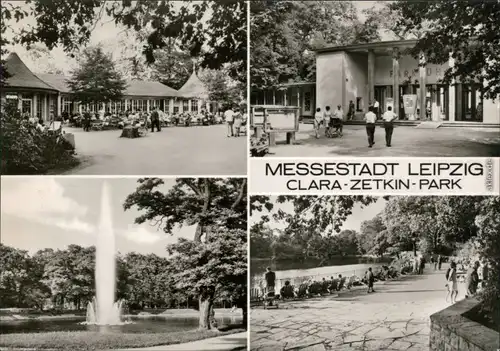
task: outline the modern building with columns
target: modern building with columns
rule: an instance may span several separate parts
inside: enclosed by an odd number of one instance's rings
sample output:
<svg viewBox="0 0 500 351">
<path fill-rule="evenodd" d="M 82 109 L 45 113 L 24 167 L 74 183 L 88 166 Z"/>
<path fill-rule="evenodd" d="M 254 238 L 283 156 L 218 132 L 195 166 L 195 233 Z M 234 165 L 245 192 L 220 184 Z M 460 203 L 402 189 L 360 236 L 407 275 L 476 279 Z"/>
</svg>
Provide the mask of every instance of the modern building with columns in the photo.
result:
<svg viewBox="0 0 500 351">
<path fill-rule="evenodd" d="M 319 106 L 323 112 L 326 106 L 335 107 L 340 104 L 346 114 L 351 100 L 355 104 L 355 119 L 360 120 L 367 111 L 369 105 L 375 98 L 380 104 L 381 112 L 385 110 L 387 103 L 393 102 L 394 110 L 401 120 L 413 119 L 449 122 L 474 122 L 486 125 L 500 126 L 500 101 L 484 99 L 478 89 L 479 84 L 465 84 L 458 82 L 453 85 L 444 85 L 439 81 L 448 67 L 454 64 L 453 59 L 443 65 L 428 64 L 419 68 L 419 62 L 415 58 L 404 54 L 406 49 L 414 47 L 416 40 L 402 40 L 348 45 L 344 46 L 323 48 L 316 51 L 316 82 L 289 83 L 272 90 L 252 93 L 252 104 L 277 104 L 298 106 L 303 117 L 313 116 L 310 112 Z M 403 96 L 408 94 L 417 95 L 417 114 L 409 116 L 405 114 Z M 288 96 L 283 100 L 281 96 Z M 309 97 L 315 95 L 314 99 Z"/>
<path fill-rule="evenodd" d="M 208 94 L 204 85 L 194 72 L 182 88 L 178 91 L 158 82 L 133 80 L 127 81 L 127 86 L 123 98 L 119 101 L 104 103 L 93 103 L 83 106 L 72 98 L 72 93 L 66 82 L 68 78 L 62 75 L 46 74 L 33 74 L 16 53 L 11 53 L 6 60 L 6 68 L 11 76 L 6 80 L 6 84 L 1 94 L 1 99 L 17 99 L 19 108 L 23 113 L 27 113 L 47 121 L 53 117 L 60 116 L 65 112 L 70 114 L 78 113 L 87 108 L 92 112 L 103 111 L 113 113 L 129 111 L 150 111 L 157 107 L 162 111 L 172 114 L 182 112 L 200 112 L 202 108 L 214 110 L 214 105 L 208 101 Z"/>
</svg>

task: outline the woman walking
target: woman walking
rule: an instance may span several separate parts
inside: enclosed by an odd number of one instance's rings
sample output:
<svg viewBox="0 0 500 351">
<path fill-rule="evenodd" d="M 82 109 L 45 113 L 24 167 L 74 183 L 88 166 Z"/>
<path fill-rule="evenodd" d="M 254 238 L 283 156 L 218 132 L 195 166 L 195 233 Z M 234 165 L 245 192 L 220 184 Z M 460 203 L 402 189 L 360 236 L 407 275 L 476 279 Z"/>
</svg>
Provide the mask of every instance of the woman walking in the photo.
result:
<svg viewBox="0 0 500 351">
<path fill-rule="evenodd" d="M 451 302 L 451 304 L 457 303 L 456 302 L 456 300 L 458 293 L 456 263 L 451 261 L 449 270 L 448 270 L 446 278 L 447 278 L 447 282 L 446 286 L 448 290 L 448 292 L 446 298 L 446 302 Z M 449 301 L 449 298 L 451 298 L 451 301 Z"/>
<path fill-rule="evenodd" d="M 324 117 L 322 113 L 321 114 L 321 109 L 318 107 L 316 110 L 316 112 L 314 118 L 314 125 L 315 135 L 318 140 L 319 137 L 319 130 Z"/>
</svg>

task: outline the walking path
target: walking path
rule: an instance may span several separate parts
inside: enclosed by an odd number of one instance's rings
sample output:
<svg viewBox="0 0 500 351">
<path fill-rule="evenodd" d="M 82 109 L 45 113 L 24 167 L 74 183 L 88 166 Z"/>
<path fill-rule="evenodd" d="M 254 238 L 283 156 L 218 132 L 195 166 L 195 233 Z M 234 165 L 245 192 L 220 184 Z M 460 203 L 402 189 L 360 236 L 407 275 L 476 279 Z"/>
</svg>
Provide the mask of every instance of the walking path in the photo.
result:
<svg viewBox="0 0 500 351">
<path fill-rule="evenodd" d="M 337 297 L 329 296 L 298 301 L 280 303 L 279 309 L 265 310 L 261 307 L 251 310 L 251 332 L 250 337 L 252 350 L 339 350 L 401 350 L 418 351 L 429 350 L 430 315 L 449 306 L 446 302 L 445 275 L 446 265 L 440 272 L 427 268 L 424 275 L 404 276 L 398 280 L 375 284 L 375 293 L 366 294 L 366 288 L 343 292 Z M 464 298 L 464 288 L 459 284 L 459 299 Z"/>
<path fill-rule="evenodd" d="M 182 344 L 177 344 L 144 348 L 137 348 L 114 350 L 115 351 L 154 351 L 152 350 L 161 351 L 203 351 L 216 350 L 220 351 L 233 350 L 246 350 L 247 342 L 247 332 L 241 332 L 241 333 L 226 335 L 218 337 L 195 341 Z"/>
</svg>

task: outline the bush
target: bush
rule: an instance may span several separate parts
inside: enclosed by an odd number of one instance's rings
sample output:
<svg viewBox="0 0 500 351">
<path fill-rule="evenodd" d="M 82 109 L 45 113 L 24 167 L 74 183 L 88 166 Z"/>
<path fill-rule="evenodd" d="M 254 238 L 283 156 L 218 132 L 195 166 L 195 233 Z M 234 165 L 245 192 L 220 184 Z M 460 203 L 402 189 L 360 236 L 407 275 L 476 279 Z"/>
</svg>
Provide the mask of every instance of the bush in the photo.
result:
<svg viewBox="0 0 500 351">
<path fill-rule="evenodd" d="M 1 133 L 2 153 L 0 170 L 2 174 L 43 174 L 50 170 L 64 168 L 76 165 L 77 161 L 75 157 L 73 147 L 63 137 L 61 131 L 39 130 L 36 125 L 21 117 L 21 115 L 14 104 L 7 104 L 4 109 L 0 114 L 2 128 Z"/>
</svg>

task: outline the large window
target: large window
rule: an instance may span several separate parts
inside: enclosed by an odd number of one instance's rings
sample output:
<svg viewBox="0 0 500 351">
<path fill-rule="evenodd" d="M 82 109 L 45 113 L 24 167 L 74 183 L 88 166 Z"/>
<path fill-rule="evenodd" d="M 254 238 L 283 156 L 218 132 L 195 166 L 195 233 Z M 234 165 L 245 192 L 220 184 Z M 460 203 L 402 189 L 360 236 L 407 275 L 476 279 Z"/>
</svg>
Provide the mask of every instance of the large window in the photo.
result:
<svg viewBox="0 0 500 351">
<path fill-rule="evenodd" d="M 42 104 L 44 100 L 43 96 L 42 96 L 38 94 L 34 96 L 36 97 L 35 98 L 37 103 L 36 104 L 36 117 L 38 118 L 42 118 Z"/>
<path fill-rule="evenodd" d="M 182 101 L 183 107 L 183 111 L 186 112 L 189 110 L 189 100 L 184 100 Z"/>
<path fill-rule="evenodd" d="M 23 95 L 22 102 L 22 108 L 21 110 L 22 114 L 28 113 L 31 117 L 32 113 L 32 98 L 25 98 Z"/>
<path fill-rule="evenodd" d="M 71 113 L 71 101 L 70 99 L 66 97 L 62 97 L 62 112 L 64 112 Z"/>
<path fill-rule="evenodd" d="M 305 92 L 304 97 L 304 111 L 306 112 L 310 112 L 311 110 L 311 92 L 307 91 L 309 92 Z"/>
<path fill-rule="evenodd" d="M 191 100 L 191 110 L 195 112 L 199 111 L 198 110 L 198 100 L 193 100 L 195 99 Z"/>
<path fill-rule="evenodd" d="M 163 111 L 166 112 L 170 112 L 170 99 L 166 99 L 164 103 L 164 107 Z"/>
</svg>

